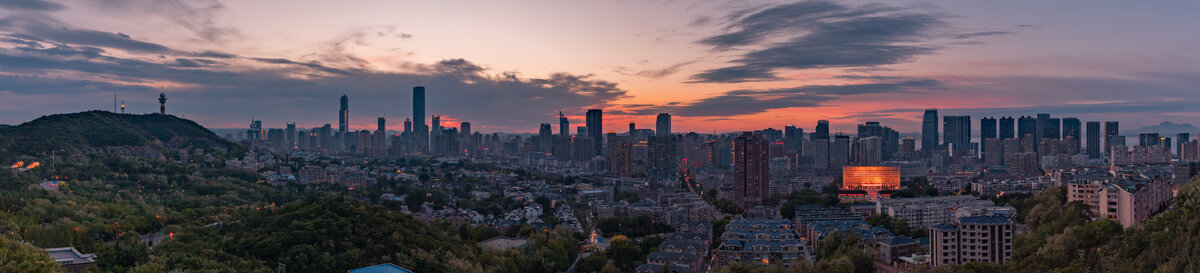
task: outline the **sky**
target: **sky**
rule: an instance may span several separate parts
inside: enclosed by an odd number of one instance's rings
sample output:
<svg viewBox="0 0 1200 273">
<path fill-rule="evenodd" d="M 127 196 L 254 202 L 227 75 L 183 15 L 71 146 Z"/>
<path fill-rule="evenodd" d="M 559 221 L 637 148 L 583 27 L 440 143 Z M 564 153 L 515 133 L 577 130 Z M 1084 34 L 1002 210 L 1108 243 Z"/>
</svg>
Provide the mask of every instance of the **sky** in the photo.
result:
<svg viewBox="0 0 1200 273">
<path fill-rule="evenodd" d="M 165 92 L 168 112 L 213 128 L 245 128 L 253 118 L 268 127 L 337 125 L 339 96 L 349 95 L 352 129 L 374 129 L 377 116 L 387 118 L 389 129 L 398 129 L 412 114 L 412 86 L 427 86 L 427 115 L 440 114 L 445 127 L 468 121 L 481 132 L 535 132 L 541 122 L 556 124 L 560 110 L 581 127 L 586 109 L 603 108 L 606 131 L 624 132 L 631 121 L 639 128 L 652 128 L 657 113 L 671 113 L 674 131 L 721 132 L 795 126 L 811 130 L 819 119 L 830 120 L 832 131 L 854 132 L 857 124 L 873 120 L 903 132 L 918 132 L 924 108 L 939 108 L 941 115 L 1016 116 L 1044 113 L 1090 121 L 1120 121 L 1127 130 L 1167 121 L 1196 124 L 1200 116 L 1200 18 L 1199 1 L 847 1 L 352 1 L 116 0 L 0 0 L 0 124 L 18 124 L 45 115 L 98 109 L 113 110 L 113 96 L 123 96 L 129 113 L 158 112 L 157 95 Z"/>
</svg>

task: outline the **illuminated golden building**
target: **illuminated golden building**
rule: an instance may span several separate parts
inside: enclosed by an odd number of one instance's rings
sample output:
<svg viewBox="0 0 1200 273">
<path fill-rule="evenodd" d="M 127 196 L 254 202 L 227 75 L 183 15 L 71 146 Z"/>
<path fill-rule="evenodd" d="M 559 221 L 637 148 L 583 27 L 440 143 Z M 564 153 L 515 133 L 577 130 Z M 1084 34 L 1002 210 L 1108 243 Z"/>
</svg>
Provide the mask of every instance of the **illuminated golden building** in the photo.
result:
<svg viewBox="0 0 1200 273">
<path fill-rule="evenodd" d="M 900 169 L 896 166 L 847 166 L 843 168 L 843 177 L 842 190 L 861 190 L 869 192 L 876 192 L 884 190 L 897 190 L 900 186 Z"/>
</svg>

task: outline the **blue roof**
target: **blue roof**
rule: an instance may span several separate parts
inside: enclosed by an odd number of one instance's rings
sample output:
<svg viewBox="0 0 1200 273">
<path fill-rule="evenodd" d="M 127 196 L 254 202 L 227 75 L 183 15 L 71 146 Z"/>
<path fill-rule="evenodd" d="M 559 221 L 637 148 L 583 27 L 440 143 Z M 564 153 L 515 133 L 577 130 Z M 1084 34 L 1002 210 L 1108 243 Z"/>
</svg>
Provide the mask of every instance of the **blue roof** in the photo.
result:
<svg viewBox="0 0 1200 273">
<path fill-rule="evenodd" d="M 387 264 L 382 264 L 373 266 L 349 270 L 348 273 L 414 273 L 414 272 L 390 263 L 385 263 Z"/>
<path fill-rule="evenodd" d="M 892 246 L 895 246 L 907 244 L 915 244 L 919 242 L 907 236 L 902 235 L 900 236 L 896 236 L 886 240 L 881 241 L 880 243 Z"/>
<path fill-rule="evenodd" d="M 995 215 L 988 215 L 986 216 L 970 216 L 961 218 L 960 222 L 965 224 L 969 223 L 974 224 L 1009 224 L 1013 222 L 1006 217 Z"/>
</svg>

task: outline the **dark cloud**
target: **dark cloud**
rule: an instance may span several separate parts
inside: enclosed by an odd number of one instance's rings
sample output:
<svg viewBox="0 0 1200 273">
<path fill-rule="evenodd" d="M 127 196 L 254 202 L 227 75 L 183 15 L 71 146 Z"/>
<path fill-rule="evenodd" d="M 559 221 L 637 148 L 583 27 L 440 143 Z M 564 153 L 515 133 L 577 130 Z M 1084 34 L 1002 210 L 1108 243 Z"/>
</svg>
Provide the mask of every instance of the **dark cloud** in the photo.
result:
<svg viewBox="0 0 1200 273">
<path fill-rule="evenodd" d="M 789 88 L 758 90 L 736 90 L 725 92 L 724 94 L 687 103 L 676 103 L 660 106 L 627 105 L 632 114 L 646 115 L 661 112 L 667 112 L 686 117 L 734 116 L 761 113 L 769 110 L 798 107 L 816 107 L 845 96 L 885 93 L 910 93 L 944 89 L 943 84 L 937 80 L 894 77 L 878 78 L 879 82 L 860 84 L 838 85 L 812 85 Z"/>
<path fill-rule="evenodd" d="M 315 62 L 300 62 L 294 61 L 284 58 L 249 58 L 249 59 L 260 62 L 264 63 L 275 64 L 282 64 L 295 65 L 315 69 L 324 72 L 334 74 L 343 75 L 347 75 L 352 73 L 346 70 L 324 66 L 319 63 Z"/>
<path fill-rule="evenodd" d="M 763 46 L 746 52 L 732 61 L 732 65 L 708 70 L 692 76 L 693 82 L 736 82 L 776 80 L 775 69 L 806 69 L 840 67 L 870 67 L 907 62 L 920 55 L 930 54 L 939 48 L 932 46 L 911 44 L 933 37 L 934 30 L 945 25 L 944 19 L 947 15 L 879 4 L 851 6 L 825 1 L 806 1 L 769 7 L 740 15 L 730 16 L 725 25 L 726 32 L 702 39 L 699 43 L 711 46 L 717 50 L 727 50 L 744 46 Z"/>
<path fill-rule="evenodd" d="M 202 59 L 177 58 L 176 58 L 177 66 L 182 67 L 190 67 L 194 68 L 198 67 L 221 66 L 225 65 L 225 63 L 217 61 Z"/>
<path fill-rule="evenodd" d="M 192 52 L 192 56 L 198 57 L 215 58 L 227 59 L 239 57 L 237 55 L 226 53 L 214 51 L 204 51 L 202 52 Z"/>
<path fill-rule="evenodd" d="M 164 53 L 170 51 L 167 47 L 158 44 L 131 39 L 128 35 L 117 33 L 75 28 L 67 25 L 55 19 L 42 14 L 31 14 L 13 15 L 4 19 L 8 24 L 0 24 L 0 30 L 6 30 L 18 33 L 30 41 L 53 41 L 57 43 L 84 45 L 119 49 L 132 52 L 143 53 Z"/>
<path fill-rule="evenodd" d="M 63 5 L 53 2 L 41 0 L 5 0 L 0 2 L 0 8 L 15 10 L 23 10 L 46 11 L 54 11 L 61 10 L 65 8 Z"/>
<path fill-rule="evenodd" d="M 952 38 L 957 39 L 967 39 L 986 36 L 990 36 L 1007 35 L 1012 34 L 1012 32 L 1006 31 L 985 31 L 981 32 L 965 33 L 953 35 Z"/>
</svg>

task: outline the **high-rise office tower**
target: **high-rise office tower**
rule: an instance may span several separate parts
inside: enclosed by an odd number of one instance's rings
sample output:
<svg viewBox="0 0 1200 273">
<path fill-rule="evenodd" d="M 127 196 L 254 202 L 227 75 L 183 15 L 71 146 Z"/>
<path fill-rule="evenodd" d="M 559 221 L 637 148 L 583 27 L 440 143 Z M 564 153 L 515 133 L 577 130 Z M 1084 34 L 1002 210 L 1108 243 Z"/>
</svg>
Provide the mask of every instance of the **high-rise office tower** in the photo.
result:
<svg viewBox="0 0 1200 273">
<path fill-rule="evenodd" d="M 1116 146 L 1124 146 L 1125 144 L 1123 140 L 1118 143 L 1112 138 L 1119 135 L 1119 123 L 1116 121 L 1108 121 L 1104 123 L 1105 129 L 1104 127 L 1105 132 L 1104 137 L 1105 154 L 1111 155 L 1111 147 Z"/>
<path fill-rule="evenodd" d="M 460 146 L 465 150 L 467 155 L 475 155 L 477 146 L 471 139 L 476 136 L 472 134 L 471 123 L 465 121 L 460 123 L 461 134 L 459 138 Z"/>
<path fill-rule="evenodd" d="M 672 134 L 671 129 L 671 118 L 670 114 L 666 113 L 661 113 L 657 115 L 656 126 L 656 134 L 659 136 L 668 136 Z"/>
<path fill-rule="evenodd" d="M 1100 136 L 1102 135 L 1100 131 L 1101 129 L 1100 122 L 1096 121 L 1086 121 L 1087 149 L 1087 153 L 1088 157 L 1093 159 L 1100 158 L 1102 149 L 1101 148 L 1101 143 Z"/>
<path fill-rule="evenodd" d="M 993 138 L 997 138 L 998 132 L 997 120 L 991 117 L 981 118 L 980 127 L 981 133 L 980 138 L 981 150 L 980 150 L 982 158 L 987 158 L 988 150 L 988 140 Z"/>
<path fill-rule="evenodd" d="M 877 151 L 879 160 L 890 160 L 894 153 L 896 153 L 899 149 L 899 133 L 892 129 L 886 126 L 882 126 L 879 122 L 867 122 L 858 126 L 858 137 L 861 139 L 869 137 L 878 137 L 877 142 L 878 142 L 879 150 Z"/>
<path fill-rule="evenodd" d="M 413 106 L 414 148 L 414 153 L 428 153 L 429 139 L 429 134 L 430 132 L 425 122 L 425 87 L 421 86 L 417 86 L 413 88 Z"/>
<path fill-rule="evenodd" d="M 538 140 L 536 144 L 538 152 L 548 153 L 552 151 L 553 144 L 553 140 L 552 125 L 549 123 L 542 123 L 540 124 Z"/>
<path fill-rule="evenodd" d="M 819 120 L 815 128 L 814 133 L 810 135 L 812 139 L 822 139 L 829 140 L 829 122 L 826 120 Z"/>
<path fill-rule="evenodd" d="M 560 110 L 559 115 L 560 136 L 565 138 L 570 136 L 569 129 L 569 120 L 565 116 Z"/>
<path fill-rule="evenodd" d="M 769 160 L 768 143 L 762 136 L 751 132 L 745 132 L 733 140 L 734 189 L 733 202 L 744 208 L 748 208 L 759 203 L 765 198 L 769 196 Z"/>
<path fill-rule="evenodd" d="M 384 117 L 378 117 L 377 120 L 377 132 L 385 133 L 386 131 L 386 121 Z"/>
<path fill-rule="evenodd" d="M 965 151 L 970 148 L 971 138 L 971 123 L 970 116 L 944 116 L 943 118 L 944 144 L 955 151 Z"/>
<path fill-rule="evenodd" d="M 649 167 L 648 174 L 651 178 L 660 179 L 664 181 L 674 181 L 677 166 L 675 158 L 676 150 L 676 143 L 673 136 L 667 135 L 658 135 L 647 138 Z"/>
<path fill-rule="evenodd" d="M 1036 118 L 1028 116 L 1020 116 L 1017 121 L 1017 138 L 1023 139 L 1028 138 L 1032 138 L 1031 142 L 1036 143 L 1037 135 L 1038 131 L 1037 126 L 1038 124 Z M 1035 152 L 1032 150 L 1028 150 L 1027 152 Z"/>
<path fill-rule="evenodd" d="M 1036 114 L 1036 126 L 1035 131 L 1036 129 L 1035 140 L 1035 145 L 1039 145 L 1044 137 L 1046 138 L 1048 130 L 1046 130 L 1049 122 L 1050 114 L 1042 113 Z"/>
<path fill-rule="evenodd" d="M 1176 154 L 1182 156 L 1184 150 L 1183 145 L 1189 141 L 1190 139 L 1190 133 L 1177 133 L 1176 138 Z"/>
<path fill-rule="evenodd" d="M 603 114 L 601 109 L 589 109 L 586 113 L 585 121 L 587 130 L 587 136 L 593 140 L 593 155 L 602 155 L 603 153 L 602 146 L 603 148 L 603 123 L 602 119 Z"/>
<path fill-rule="evenodd" d="M 1072 117 L 1062 118 L 1062 138 L 1066 143 L 1068 150 L 1072 155 L 1077 154 L 1081 151 L 1082 131 L 1080 120 L 1077 118 Z"/>
<path fill-rule="evenodd" d="M 340 98 L 339 123 L 339 127 L 338 132 L 344 134 L 348 131 L 348 121 L 349 117 L 348 102 L 348 96 L 344 95 Z"/>
<path fill-rule="evenodd" d="M 285 132 L 286 136 L 286 148 L 289 149 L 295 148 L 297 143 L 297 134 L 295 122 L 286 122 L 286 128 Z"/>
<path fill-rule="evenodd" d="M 1049 118 L 1045 120 L 1043 130 L 1043 135 L 1042 139 L 1062 139 L 1062 124 L 1060 118 Z"/>
<path fill-rule="evenodd" d="M 429 153 L 436 155 L 442 155 L 444 151 L 438 149 L 445 146 L 437 142 L 443 138 L 439 138 L 444 131 L 440 123 L 440 115 L 433 115 L 430 122 L 430 129 L 428 137 L 429 139 Z"/>
<path fill-rule="evenodd" d="M 930 151 L 935 149 L 939 142 L 938 139 L 938 113 L 937 109 L 925 109 L 922 124 L 922 128 L 921 151 Z"/>
<path fill-rule="evenodd" d="M 998 126 L 998 137 L 1002 139 L 1012 138 L 1016 137 L 1014 129 L 1014 124 L 1015 125 L 1013 117 L 1003 117 L 999 119 Z"/>
<path fill-rule="evenodd" d="M 1147 147 L 1159 145 L 1161 140 L 1159 133 L 1143 133 L 1139 135 L 1139 145 L 1142 146 Z"/>
<path fill-rule="evenodd" d="M 850 137 L 847 135 L 839 135 L 835 135 L 832 143 L 829 147 L 829 157 L 830 163 L 829 167 L 835 169 L 840 169 L 845 166 L 848 165 L 850 156 Z"/>
<path fill-rule="evenodd" d="M 260 140 L 265 138 L 265 132 L 263 129 L 261 120 L 253 120 L 250 125 L 250 129 L 247 132 L 247 139 L 256 140 Z"/>
<path fill-rule="evenodd" d="M 620 177 L 631 177 L 633 173 L 633 152 L 632 148 L 633 144 L 628 136 L 613 136 L 608 139 L 609 159 L 609 172 L 614 175 Z"/>
<path fill-rule="evenodd" d="M 635 130 L 636 130 L 635 126 L 635 122 L 634 121 L 630 121 L 629 124 L 629 129 L 628 134 L 632 136 Z"/>
</svg>

